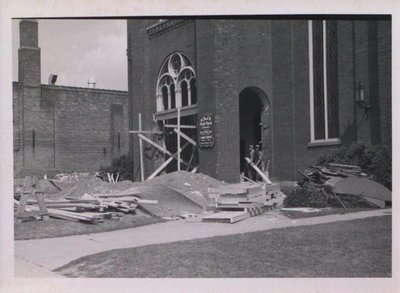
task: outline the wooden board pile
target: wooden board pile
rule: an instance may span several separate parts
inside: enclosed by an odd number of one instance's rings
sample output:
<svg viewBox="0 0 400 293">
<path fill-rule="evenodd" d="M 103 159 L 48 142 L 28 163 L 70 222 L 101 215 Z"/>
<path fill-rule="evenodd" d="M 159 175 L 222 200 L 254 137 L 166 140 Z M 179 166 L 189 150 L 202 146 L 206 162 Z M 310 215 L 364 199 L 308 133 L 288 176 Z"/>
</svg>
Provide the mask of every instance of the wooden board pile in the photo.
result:
<svg viewBox="0 0 400 293">
<path fill-rule="evenodd" d="M 277 184 L 271 184 L 267 185 L 263 184 L 252 184 L 246 182 L 238 184 L 232 184 L 215 188 L 209 188 L 209 197 L 214 199 L 214 206 L 217 212 L 202 218 L 202 222 L 215 222 L 234 223 L 247 218 L 261 214 L 270 209 L 274 208 L 276 205 L 273 201 L 274 193 L 280 192 L 279 185 Z"/>
<path fill-rule="evenodd" d="M 159 202 L 155 200 L 140 199 L 136 194 L 131 194 L 124 192 L 126 193 L 112 194 L 86 194 L 80 198 L 67 197 L 59 200 L 45 200 L 45 202 L 49 216 L 51 217 L 73 221 L 76 221 L 95 224 L 102 222 L 106 219 L 118 220 L 125 214 L 134 212 L 140 204 L 156 204 Z M 39 209 L 36 201 L 28 200 L 26 208 L 27 211 L 34 211 Z M 14 201 L 16 207 L 19 205 L 19 201 Z"/>
<path fill-rule="evenodd" d="M 368 174 L 367 174 L 358 166 L 341 164 L 329 163 L 327 167 L 319 166 L 312 166 L 310 167 L 317 171 L 309 171 L 304 174 L 298 170 L 298 172 L 302 174 L 306 179 L 318 184 L 324 184 L 328 180 L 333 177 L 339 177 L 343 178 L 352 177 L 361 177 L 368 178 Z"/>
<path fill-rule="evenodd" d="M 324 189 L 323 190 L 336 198 L 343 208 L 354 207 L 378 207 L 383 208 L 391 206 L 391 191 L 381 184 L 373 180 L 374 178 L 363 171 L 359 166 L 341 164 L 330 163 L 326 167 L 318 166 L 311 166 L 316 171 L 307 171 L 304 173 L 298 170 L 299 173 L 303 175 L 304 180 L 298 183 L 301 187 L 307 184 L 316 188 Z"/>
</svg>

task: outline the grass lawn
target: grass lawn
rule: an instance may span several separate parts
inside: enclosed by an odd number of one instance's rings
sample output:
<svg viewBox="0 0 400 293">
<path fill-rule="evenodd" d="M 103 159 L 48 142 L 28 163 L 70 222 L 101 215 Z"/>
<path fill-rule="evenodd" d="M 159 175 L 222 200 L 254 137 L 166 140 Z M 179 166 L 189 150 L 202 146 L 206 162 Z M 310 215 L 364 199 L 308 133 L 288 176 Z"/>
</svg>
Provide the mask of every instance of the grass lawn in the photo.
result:
<svg viewBox="0 0 400 293">
<path fill-rule="evenodd" d="M 205 278 L 222 277 L 243 277 L 247 278 L 264 277 L 391 277 L 391 216 L 383 216 L 365 219 L 299 227 L 288 228 L 195 240 L 109 251 L 81 258 L 56 270 L 65 276 L 72 277 L 176 278 L 201 277 Z"/>
<path fill-rule="evenodd" d="M 145 214 L 138 210 L 136 215 L 130 214 L 125 215 L 118 221 L 107 219 L 105 219 L 103 223 L 95 224 L 90 224 L 79 222 L 74 222 L 60 219 L 50 218 L 49 220 L 45 221 L 30 220 L 14 225 L 14 239 L 17 240 L 36 239 L 58 237 L 65 236 L 86 234 L 104 232 L 122 229 L 132 228 L 145 225 L 161 222 L 160 218 L 153 217 Z"/>
</svg>

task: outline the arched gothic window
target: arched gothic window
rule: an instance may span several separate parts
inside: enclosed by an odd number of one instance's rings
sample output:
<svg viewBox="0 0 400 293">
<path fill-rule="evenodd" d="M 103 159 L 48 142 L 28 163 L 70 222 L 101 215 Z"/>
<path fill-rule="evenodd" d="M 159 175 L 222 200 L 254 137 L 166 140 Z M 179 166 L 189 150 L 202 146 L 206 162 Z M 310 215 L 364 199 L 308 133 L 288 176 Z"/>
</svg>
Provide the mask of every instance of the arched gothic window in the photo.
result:
<svg viewBox="0 0 400 293">
<path fill-rule="evenodd" d="M 156 95 L 157 103 L 157 111 L 162 111 L 179 107 L 193 105 L 197 103 L 196 84 L 196 75 L 192 63 L 188 57 L 182 53 L 174 53 L 169 55 L 163 63 L 160 70 L 157 81 Z"/>
</svg>

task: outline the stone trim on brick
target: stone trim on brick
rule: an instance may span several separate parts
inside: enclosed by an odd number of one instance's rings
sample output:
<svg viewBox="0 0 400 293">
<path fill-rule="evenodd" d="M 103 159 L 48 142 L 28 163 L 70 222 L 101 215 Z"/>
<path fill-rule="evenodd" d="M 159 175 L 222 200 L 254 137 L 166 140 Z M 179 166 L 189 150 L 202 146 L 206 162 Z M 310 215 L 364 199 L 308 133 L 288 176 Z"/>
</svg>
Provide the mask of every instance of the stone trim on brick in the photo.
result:
<svg viewBox="0 0 400 293">
<path fill-rule="evenodd" d="M 339 139 L 332 139 L 328 140 L 315 141 L 308 143 L 307 147 L 315 147 L 332 146 L 341 145 L 341 140 Z"/>
<path fill-rule="evenodd" d="M 52 90 L 59 90 L 78 91 L 94 92 L 101 93 L 99 92 L 105 93 L 112 93 L 125 94 L 128 98 L 128 92 L 126 91 L 118 90 L 114 90 L 95 88 L 86 88 L 80 87 L 64 86 L 52 85 L 48 85 L 42 84 L 41 87 L 44 88 Z"/>
<path fill-rule="evenodd" d="M 146 28 L 146 30 L 149 36 L 153 37 L 163 33 L 165 33 L 186 23 L 191 20 L 185 19 L 164 19 L 166 20 L 161 20 L 154 24 Z"/>
</svg>

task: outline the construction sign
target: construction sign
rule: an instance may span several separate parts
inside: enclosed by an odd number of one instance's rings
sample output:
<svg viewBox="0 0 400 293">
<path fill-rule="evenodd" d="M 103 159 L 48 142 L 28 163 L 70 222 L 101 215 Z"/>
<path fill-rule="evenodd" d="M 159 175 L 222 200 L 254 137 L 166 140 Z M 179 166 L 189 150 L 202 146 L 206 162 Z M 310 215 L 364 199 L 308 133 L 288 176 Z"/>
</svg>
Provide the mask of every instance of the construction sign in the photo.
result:
<svg viewBox="0 0 400 293">
<path fill-rule="evenodd" d="M 204 113 L 206 114 L 202 114 L 199 118 L 199 147 L 202 148 L 212 148 L 214 145 L 214 127 L 213 114 L 211 113 Z"/>
</svg>

